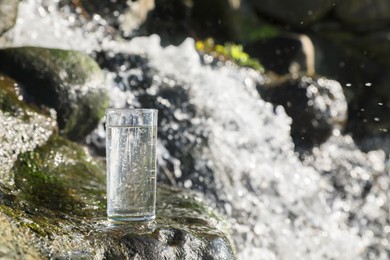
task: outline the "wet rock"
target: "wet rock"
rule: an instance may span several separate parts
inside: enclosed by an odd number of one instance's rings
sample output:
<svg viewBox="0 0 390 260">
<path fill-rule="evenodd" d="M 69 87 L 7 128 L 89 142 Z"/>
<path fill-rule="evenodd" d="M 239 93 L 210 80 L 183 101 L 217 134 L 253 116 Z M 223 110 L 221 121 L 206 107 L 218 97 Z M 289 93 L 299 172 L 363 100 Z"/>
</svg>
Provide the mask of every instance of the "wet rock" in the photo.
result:
<svg viewBox="0 0 390 260">
<path fill-rule="evenodd" d="M 43 259 L 44 257 L 34 247 L 34 245 L 31 240 L 31 235 L 25 232 L 20 232 L 22 228 L 17 226 L 7 215 L 0 211 L 0 255 L 2 259 Z"/>
<path fill-rule="evenodd" d="M 301 26 L 305 26 L 318 20 L 324 16 L 334 5 L 334 1 L 330 0 L 308 1 L 310 0 L 305 1 L 293 0 L 294 1 L 280 0 L 274 0 L 258 1 L 252 0 L 251 3 L 256 9 L 260 14 L 263 14 L 280 21 L 290 23 L 294 25 Z"/>
<path fill-rule="evenodd" d="M 47 111 L 41 110 L 32 105 L 28 105 L 22 101 L 22 96 L 18 84 L 12 79 L 0 74 L 0 120 L 1 124 L 0 133 L 0 140 L 2 147 L 0 154 L 0 183 L 8 183 L 12 184 L 14 180 L 10 171 L 19 154 L 28 151 L 32 150 L 37 146 L 44 144 L 48 139 L 56 130 L 55 111 Z"/>
<path fill-rule="evenodd" d="M 157 201 L 157 216 L 155 222 L 149 225 L 109 225 L 105 220 L 105 168 L 102 163 L 93 159 L 83 147 L 54 135 L 47 143 L 31 152 L 27 152 L 20 155 L 12 170 L 15 177 L 15 187 L 14 192 L 7 186 L 0 186 L 0 221 L 5 220 L 1 216 L 6 216 L 7 222 L 0 225 L 16 225 L 19 233 L 26 234 L 36 247 L 30 245 L 26 248 L 36 250 L 45 257 L 54 258 L 84 258 L 107 259 L 121 258 L 162 259 L 181 259 L 185 258 L 198 259 L 235 259 L 234 250 L 228 234 L 223 227 L 223 221 L 202 200 L 199 194 L 163 186 L 158 186 Z M 4 247 L 21 247 L 25 244 L 24 240 L 7 242 Z"/>
<path fill-rule="evenodd" d="M 293 120 L 291 127 L 291 134 L 295 144 L 299 147 L 309 147 L 320 144 L 327 140 L 332 133 L 334 129 L 342 130 L 347 118 L 347 103 L 345 99 L 341 85 L 338 82 L 324 78 L 313 78 L 304 76 L 297 78 L 288 78 L 274 85 L 259 89 L 261 96 L 266 100 L 274 104 L 283 106 L 287 113 Z"/>
<path fill-rule="evenodd" d="M 369 34 L 364 37 L 362 37 L 358 40 L 355 39 L 354 43 L 363 53 L 365 52 L 367 57 L 371 59 L 389 67 L 390 65 L 390 53 L 389 55 L 390 47 L 390 31 L 380 31 L 382 32 L 377 32 Z"/>
<path fill-rule="evenodd" d="M 16 79 L 22 85 L 28 101 L 38 104 L 41 104 L 56 109 L 58 117 L 58 123 L 61 133 L 73 140 L 81 140 L 96 126 L 100 119 L 104 115 L 104 111 L 108 104 L 108 99 L 106 91 L 104 87 L 103 75 L 99 67 L 94 60 L 82 53 L 75 51 L 70 51 L 55 49 L 49 49 L 34 47 L 23 47 L 19 48 L 0 49 L 0 70 Z"/>
<path fill-rule="evenodd" d="M 390 2 L 386 0 L 378 0 L 373 2 L 369 1 L 361 0 L 348 0 L 344 1 L 339 1 L 335 6 L 335 13 L 340 20 L 347 24 L 351 26 L 351 29 L 366 30 L 368 31 L 372 29 L 379 28 L 386 28 L 390 20 Z"/>
<path fill-rule="evenodd" d="M 18 7 L 19 1 L 9 0 L 0 0 L 0 35 L 2 34 L 9 29 L 13 27 L 16 21 Z"/>
</svg>

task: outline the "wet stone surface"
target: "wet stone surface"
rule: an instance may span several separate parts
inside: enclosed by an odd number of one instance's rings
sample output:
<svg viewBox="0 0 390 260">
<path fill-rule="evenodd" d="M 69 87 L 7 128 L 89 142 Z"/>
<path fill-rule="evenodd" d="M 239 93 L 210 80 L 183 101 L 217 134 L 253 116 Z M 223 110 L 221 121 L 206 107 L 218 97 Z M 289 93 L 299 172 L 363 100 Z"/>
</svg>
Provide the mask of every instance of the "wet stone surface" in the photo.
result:
<svg viewBox="0 0 390 260">
<path fill-rule="evenodd" d="M 37 148 L 33 151 L 20 154 L 12 170 L 15 181 L 15 190 L 6 185 L 0 185 L 0 226 L 9 227 L 3 231 L 12 236 L 4 238 L 4 248 L 20 248 L 22 256 L 31 257 L 37 254 L 44 258 L 76 258 L 81 257 L 101 259 L 129 258 L 154 259 L 181 259 L 185 258 L 198 259 L 235 259 L 234 248 L 222 219 L 210 208 L 205 204 L 200 194 L 162 186 L 158 187 L 156 220 L 148 226 L 118 224 L 114 225 L 105 221 L 105 167 L 102 163 L 93 159 L 82 146 L 53 135 L 44 146 Z M 16 229 L 23 235 L 21 240 L 14 240 L 11 231 Z M 10 251 L 5 251 L 4 256 L 12 256 Z M 30 242 L 26 242 L 25 237 L 29 237 Z"/>
</svg>

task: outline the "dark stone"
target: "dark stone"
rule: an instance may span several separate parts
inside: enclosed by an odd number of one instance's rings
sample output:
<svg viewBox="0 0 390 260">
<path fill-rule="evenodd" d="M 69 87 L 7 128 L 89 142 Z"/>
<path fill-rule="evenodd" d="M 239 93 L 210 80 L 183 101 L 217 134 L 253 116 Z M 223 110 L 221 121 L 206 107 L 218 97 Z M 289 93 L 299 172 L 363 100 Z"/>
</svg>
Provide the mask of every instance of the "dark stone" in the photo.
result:
<svg viewBox="0 0 390 260">
<path fill-rule="evenodd" d="M 245 50 L 250 56 L 258 58 L 267 70 L 270 70 L 278 74 L 283 75 L 289 73 L 293 73 L 302 72 L 308 75 L 313 75 L 315 71 L 314 64 L 315 59 L 314 54 L 314 46 L 311 40 L 308 36 L 302 34 L 282 33 L 274 37 L 260 40 L 246 45 Z"/>
<path fill-rule="evenodd" d="M 373 29 L 382 28 L 388 28 L 390 21 L 390 2 L 386 0 L 367 1 L 365 0 L 344 0 L 342 1 L 338 1 L 335 7 L 335 13 L 340 20 L 349 25 L 352 30 L 364 30 L 369 31 Z"/>
<path fill-rule="evenodd" d="M 373 134 L 385 134 L 390 132 L 390 121 L 388 115 L 390 101 L 389 97 L 390 91 L 388 87 L 390 83 L 390 75 L 388 72 L 390 68 L 390 58 L 387 54 L 388 47 L 386 43 L 387 42 L 383 34 L 375 34 L 363 37 L 359 37 L 347 32 L 329 31 L 323 33 L 324 37 L 312 37 L 314 43 L 316 47 L 315 57 L 316 57 L 315 65 L 317 73 L 334 79 L 340 82 L 343 87 L 348 103 L 348 123 L 345 130 L 353 134 L 355 138 L 359 138 Z"/>
<path fill-rule="evenodd" d="M 108 105 L 108 97 L 104 85 L 103 75 L 101 70 L 94 60 L 80 52 L 55 49 L 49 49 L 34 47 L 23 47 L 19 48 L 0 49 L 0 70 L 14 78 L 21 83 L 26 95 L 26 100 L 37 104 L 41 104 L 56 109 L 58 122 L 61 133 L 73 140 L 81 140 L 95 127 L 104 114 L 105 109 Z"/>
<path fill-rule="evenodd" d="M 321 144 L 328 139 L 334 129 L 339 129 L 341 130 L 347 119 L 347 103 L 344 96 L 342 88 L 338 82 L 322 78 L 313 78 L 305 76 L 297 78 L 288 78 L 272 86 L 260 88 L 259 91 L 263 99 L 277 105 L 282 105 L 285 109 L 287 114 L 292 118 L 291 135 L 297 147 L 310 147 Z"/>
<path fill-rule="evenodd" d="M 4 33 L 6 31 L 13 27 L 16 21 L 17 14 L 19 1 L 15 0 L 0 0 L 0 35 Z"/>
<path fill-rule="evenodd" d="M 329 12 L 329 11 L 333 6 L 335 1 L 329 0 L 322 0 L 312 1 L 308 0 L 304 1 L 298 0 L 269 0 L 261 1 L 251 0 L 250 2 L 259 13 L 263 14 L 280 21 L 292 24 L 298 26 L 306 26 L 320 19 Z"/>
</svg>

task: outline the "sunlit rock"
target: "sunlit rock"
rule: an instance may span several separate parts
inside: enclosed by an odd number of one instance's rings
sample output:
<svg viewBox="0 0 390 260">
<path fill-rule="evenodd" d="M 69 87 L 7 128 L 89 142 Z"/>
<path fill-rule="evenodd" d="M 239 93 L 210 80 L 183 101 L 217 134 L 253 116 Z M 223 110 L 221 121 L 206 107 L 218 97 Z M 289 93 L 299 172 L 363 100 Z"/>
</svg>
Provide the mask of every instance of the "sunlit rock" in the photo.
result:
<svg viewBox="0 0 390 260">
<path fill-rule="evenodd" d="M 335 13 L 338 19 L 351 26 L 351 29 L 356 30 L 370 30 L 380 28 L 387 28 L 387 25 L 390 21 L 390 5 L 389 1 L 385 0 L 377 0 L 372 2 L 363 0 L 347 0 L 338 2 L 335 6 Z"/>
<path fill-rule="evenodd" d="M 23 47 L 19 48 L 0 49 L 0 70 L 16 79 L 21 84 L 27 99 L 37 104 L 42 104 L 55 109 L 57 112 L 57 118 L 60 132 L 73 140 L 81 140 L 95 127 L 104 114 L 104 110 L 108 105 L 108 101 L 101 70 L 94 60 L 81 52 L 33 47 Z"/>
</svg>

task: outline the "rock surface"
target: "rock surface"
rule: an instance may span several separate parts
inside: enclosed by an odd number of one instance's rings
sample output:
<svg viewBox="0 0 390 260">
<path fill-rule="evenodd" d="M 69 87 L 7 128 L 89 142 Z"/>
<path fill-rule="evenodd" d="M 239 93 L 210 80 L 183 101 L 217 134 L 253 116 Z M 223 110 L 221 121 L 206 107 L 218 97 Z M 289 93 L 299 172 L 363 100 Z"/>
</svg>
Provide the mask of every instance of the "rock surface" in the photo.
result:
<svg viewBox="0 0 390 260">
<path fill-rule="evenodd" d="M 388 39 L 386 39 L 386 33 L 379 33 L 373 34 L 363 37 L 359 37 L 350 33 L 344 32 L 330 31 L 326 33 L 324 38 L 314 37 L 314 43 L 316 47 L 316 71 L 320 74 L 335 79 L 341 83 L 348 102 L 348 122 L 346 130 L 354 135 L 358 139 L 367 134 L 384 134 L 389 133 L 390 121 L 388 115 L 390 108 L 389 92 L 390 76 L 388 72 L 390 64 L 390 58 L 388 54 Z"/>
<path fill-rule="evenodd" d="M 99 67 L 96 62 L 81 52 L 55 49 L 49 49 L 34 47 L 23 47 L 19 48 L 0 49 L 0 70 L 9 75 L 22 84 L 27 99 L 38 104 L 42 104 L 55 109 L 58 116 L 58 123 L 61 133 L 73 140 L 81 140 L 95 127 L 104 114 L 105 109 L 108 105 L 108 98 L 104 86 L 103 75 Z"/>
</svg>

